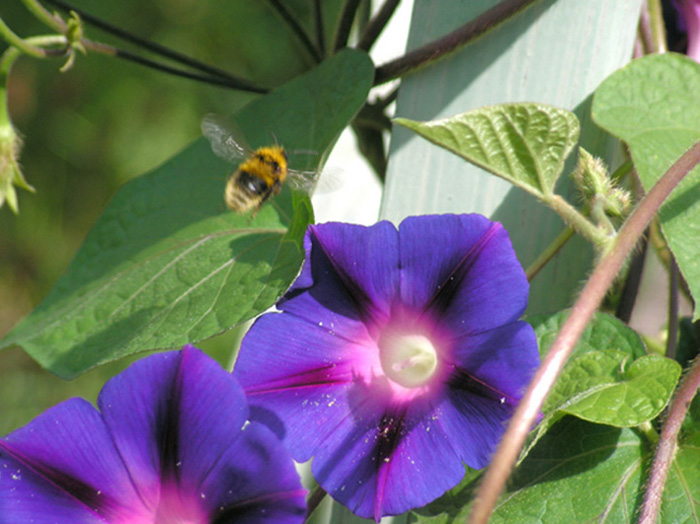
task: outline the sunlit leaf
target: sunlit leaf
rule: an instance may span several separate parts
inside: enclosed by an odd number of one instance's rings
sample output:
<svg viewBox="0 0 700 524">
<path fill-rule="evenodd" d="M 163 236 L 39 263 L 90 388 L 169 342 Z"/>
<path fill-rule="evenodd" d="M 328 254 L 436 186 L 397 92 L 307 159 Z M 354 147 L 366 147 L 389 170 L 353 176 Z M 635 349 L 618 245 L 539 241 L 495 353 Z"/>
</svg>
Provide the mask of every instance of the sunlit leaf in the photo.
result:
<svg viewBox="0 0 700 524">
<path fill-rule="evenodd" d="M 590 355 L 597 355 L 602 351 L 613 351 L 618 355 L 619 363 L 640 359 L 646 356 L 645 346 L 638 334 L 619 320 L 607 314 L 597 313 L 585 328 L 570 357 L 561 376 L 557 380 L 552 391 L 545 401 L 542 409 L 543 416 L 526 448 L 526 454 L 554 424 L 565 416 L 567 412 L 558 408 L 578 398 L 586 398 L 586 394 L 593 394 L 596 385 L 609 386 L 614 385 L 616 380 L 623 381 L 624 369 L 620 366 L 620 373 L 617 377 L 591 375 L 585 377 L 587 381 L 579 382 L 571 378 L 565 378 L 570 369 L 577 369 L 575 362 L 580 358 L 584 359 L 582 363 L 586 362 Z M 537 315 L 525 319 L 534 327 L 542 359 L 546 355 L 569 314 L 568 309 L 551 315 Z M 619 404 L 625 402 L 612 397 L 611 402 Z M 668 398 L 666 394 L 662 395 L 664 405 Z"/>
<path fill-rule="evenodd" d="M 552 428 L 514 472 L 488 523 L 517 523 L 540 524 L 555 522 L 622 524 L 636 522 L 652 454 L 650 443 L 636 430 L 595 424 L 568 416 Z M 695 522 L 700 506 L 700 433 L 695 433 L 681 442 L 670 469 L 663 495 L 659 523 L 674 524 L 680 522 Z M 417 511 L 417 522 L 436 524 L 455 524 L 465 522 L 471 508 L 478 480 L 471 474 L 464 483 L 433 503 Z"/>
<path fill-rule="evenodd" d="M 634 359 L 644 356 L 647 352 L 641 339 L 637 333 L 618 319 L 612 316 L 602 313 L 596 313 L 592 320 L 588 323 L 574 349 L 572 357 L 578 356 L 590 351 L 605 349 L 613 349 L 624 352 Z M 549 350 L 552 343 L 569 315 L 569 309 L 549 315 L 534 315 L 525 319 L 533 326 L 538 339 L 540 354 L 544 357 Z"/>
<path fill-rule="evenodd" d="M 648 56 L 634 61 L 605 80 L 595 94 L 592 110 L 594 120 L 601 126 L 627 143 L 638 175 L 647 192 L 681 155 L 700 139 L 700 64 L 682 55 L 666 54 Z M 662 228 L 695 301 L 694 320 L 700 317 L 700 166 L 696 166 L 672 193 L 659 212 Z"/>
<path fill-rule="evenodd" d="M 563 372 L 558 378 L 555 386 L 547 398 L 545 410 L 552 412 L 556 410 L 593 422 L 620 427 L 633 427 L 657 417 L 667 404 L 677 384 L 681 369 L 679 364 L 672 360 L 658 355 L 647 355 L 633 361 L 624 352 L 615 350 L 602 350 L 588 353 L 570 361 Z"/>
<path fill-rule="evenodd" d="M 226 178 L 235 167 L 217 158 L 203 137 L 155 171 L 126 184 L 114 198 L 89 235 L 70 266 L 45 301 L 8 334 L 2 345 L 19 344 L 44 367 L 63 377 L 70 377 L 98 364 L 140 351 L 176 347 L 209 337 L 253 317 L 273 304 L 295 278 L 302 261 L 301 239 L 312 214 L 308 197 L 286 191 L 265 205 L 254 220 L 228 211 L 222 202 Z M 324 153 L 365 100 L 374 73 L 366 54 L 345 50 L 316 69 L 246 106 L 234 118 L 254 147 L 269 144 L 275 138 L 289 150 L 304 149 Z M 320 160 L 312 155 L 290 155 L 290 166 L 307 170 Z"/>
<path fill-rule="evenodd" d="M 556 182 L 564 167 L 564 162 L 579 140 L 579 123 L 574 113 L 542 104 L 518 103 L 479 108 L 457 116 L 429 122 L 417 122 L 401 118 L 394 120 L 435 143 L 538 197 L 552 194 Z"/>
</svg>

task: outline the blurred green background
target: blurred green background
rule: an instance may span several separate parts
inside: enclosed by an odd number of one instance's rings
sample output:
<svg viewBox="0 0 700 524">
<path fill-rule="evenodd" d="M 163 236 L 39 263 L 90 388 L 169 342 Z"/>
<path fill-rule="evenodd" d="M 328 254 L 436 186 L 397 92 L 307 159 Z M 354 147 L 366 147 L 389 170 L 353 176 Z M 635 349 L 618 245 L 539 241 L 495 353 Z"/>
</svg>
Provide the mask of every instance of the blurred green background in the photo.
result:
<svg viewBox="0 0 700 524">
<path fill-rule="evenodd" d="M 111 197 L 124 182 L 156 167 L 198 136 L 201 117 L 208 112 L 231 114 L 256 96 L 164 74 L 120 59 L 90 53 L 78 56 L 74 66 L 64 74 L 58 71 L 66 59 L 39 60 L 21 56 L 12 71 L 8 85 L 9 108 L 13 123 L 25 140 L 20 160 L 25 179 L 37 189 L 35 194 L 19 190 L 20 216 L 15 216 L 7 206 L 0 208 L 0 339 L 48 294 Z M 265 86 L 276 86 L 314 66 L 314 62 L 281 16 L 265 2 L 181 0 L 123 1 L 79 0 L 75 6 L 128 31 Z M 0 353 L 0 436 L 10 432 L 61 400 L 78 395 L 94 400 L 105 380 L 129 363 L 123 362 L 99 368 L 67 383 L 42 370 L 17 347 Z M 0 17 L 21 37 L 51 33 L 16 0 L 0 4 Z M 224 362 L 238 334 L 233 331 L 202 344 Z M 309 32 L 313 29 L 309 1 L 293 0 L 283 2 Z M 324 0 L 325 37 L 330 42 L 341 2 Z M 87 25 L 85 37 L 145 54 L 137 49 Z M 2 41 L 0 53 L 8 48 Z"/>
</svg>

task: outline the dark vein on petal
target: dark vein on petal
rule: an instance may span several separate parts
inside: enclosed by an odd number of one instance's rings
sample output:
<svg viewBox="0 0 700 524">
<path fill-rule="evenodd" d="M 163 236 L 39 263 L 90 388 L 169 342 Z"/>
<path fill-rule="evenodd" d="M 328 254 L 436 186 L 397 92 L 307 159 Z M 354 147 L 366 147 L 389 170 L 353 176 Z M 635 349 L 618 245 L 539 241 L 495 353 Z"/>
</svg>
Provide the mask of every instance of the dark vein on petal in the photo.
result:
<svg viewBox="0 0 700 524">
<path fill-rule="evenodd" d="M 318 238 L 314 236 L 316 245 L 321 251 L 332 267 L 346 295 L 350 300 L 359 316 L 365 323 L 372 323 L 381 316 L 371 300 L 360 286 L 347 274 L 339 263 L 333 258 L 332 253 L 327 252 L 325 248 Z M 314 276 L 314 284 L 318 281 Z"/>
<path fill-rule="evenodd" d="M 254 395 L 294 390 L 327 385 L 334 385 L 345 384 L 353 382 L 355 378 L 351 373 L 347 373 L 347 378 L 342 378 L 336 373 L 334 377 L 329 374 L 329 370 L 337 370 L 339 366 L 336 364 L 330 364 L 325 366 L 289 375 L 254 386 L 246 389 L 246 395 Z"/>
<path fill-rule="evenodd" d="M 446 278 L 439 286 L 433 297 L 429 300 L 424 311 L 433 310 L 442 313 L 449 308 L 454 297 L 460 288 L 471 267 L 477 259 L 479 254 L 484 250 L 493 236 L 502 229 L 502 225 L 495 223 L 489 229 L 469 251 L 464 256 Z"/>
<path fill-rule="evenodd" d="M 517 399 L 501 391 L 487 383 L 480 380 L 472 375 L 467 371 L 459 367 L 455 366 L 453 371 L 449 380 L 449 386 L 454 389 L 471 393 L 481 397 L 493 400 L 514 406 L 518 403 Z"/>
<path fill-rule="evenodd" d="M 121 505 L 111 497 L 101 493 L 99 488 L 94 487 L 75 477 L 57 469 L 50 465 L 20 452 L 12 447 L 10 443 L 0 440 L 0 451 L 4 452 L 22 465 L 36 474 L 43 480 L 68 496 L 79 504 L 86 507 L 93 513 L 110 521 L 119 518 Z"/>
</svg>

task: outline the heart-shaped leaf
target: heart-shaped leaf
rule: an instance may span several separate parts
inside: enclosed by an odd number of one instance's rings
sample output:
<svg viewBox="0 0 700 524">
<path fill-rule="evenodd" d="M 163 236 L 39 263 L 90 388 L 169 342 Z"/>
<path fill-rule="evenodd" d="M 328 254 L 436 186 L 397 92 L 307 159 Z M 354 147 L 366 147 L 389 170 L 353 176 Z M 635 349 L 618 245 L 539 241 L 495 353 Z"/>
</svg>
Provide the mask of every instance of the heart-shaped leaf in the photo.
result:
<svg viewBox="0 0 700 524">
<path fill-rule="evenodd" d="M 42 365 L 62 377 L 69 378 L 96 365 L 141 351 L 174 347 L 208 338 L 252 317 L 271 306 L 295 278 L 303 259 L 302 238 L 313 213 L 307 196 L 286 191 L 265 204 L 254 220 L 227 210 L 222 200 L 226 178 L 236 167 L 216 158 L 205 138 L 201 138 L 158 169 L 126 184 L 107 207 L 71 264 L 44 302 L 9 333 L 2 345 L 19 344 Z M 248 105 L 234 118 L 253 146 L 268 145 L 275 138 L 290 151 L 297 149 L 315 150 L 320 156 L 329 148 L 365 100 L 373 77 L 373 65 L 364 53 L 345 50 L 317 68 Z M 292 168 L 313 168 L 311 155 L 289 156 Z"/>
<path fill-rule="evenodd" d="M 634 361 L 624 352 L 615 350 L 602 350 L 587 353 L 567 363 L 565 370 L 561 374 L 546 401 L 544 411 L 551 413 L 555 411 L 570 414 L 589 421 L 620 427 L 633 427 L 657 417 L 667 404 L 677 384 L 681 370 L 680 365 L 673 360 L 657 355 L 646 355 Z"/>
<path fill-rule="evenodd" d="M 637 514 L 646 482 L 645 476 L 652 457 L 650 444 L 641 433 L 631 429 L 594 424 L 574 417 L 565 417 L 548 432 L 523 462 L 514 471 L 506 491 L 501 497 L 488 523 L 505 523 L 592 522 L 618 524 L 637 522 Z M 695 522 L 700 508 L 700 433 L 692 433 L 680 442 L 664 489 L 659 523 L 674 524 L 680 522 Z M 479 478 L 471 472 L 461 484 L 433 503 L 415 512 L 417 522 L 435 524 L 454 524 L 466 522 L 472 505 Z"/>
<path fill-rule="evenodd" d="M 418 122 L 398 117 L 394 121 L 412 130 L 434 143 L 458 155 L 540 198 L 552 194 L 557 180 L 563 169 L 564 162 L 578 141 L 579 133 L 579 123 L 575 115 L 568 111 L 543 104 L 527 103 L 492 105 L 449 118 L 427 122 Z"/>
<path fill-rule="evenodd" d="M 635 167 L 644 187 L 648 191 L 681 155 L 700 139 L 700 64 L 684 56 L 670 54 L 652 55 L 634 61 L 605 80 L 597 90 L 593 101 L 592 114 L 595 121 L 602 127 L 628 144 Z M 674 190 L 658 212 L 662 228 L 682 273 L 695 300 L 694 320 L 700 318 L 700 223 L 700 166 L 696 166 Z"/>
</svg>

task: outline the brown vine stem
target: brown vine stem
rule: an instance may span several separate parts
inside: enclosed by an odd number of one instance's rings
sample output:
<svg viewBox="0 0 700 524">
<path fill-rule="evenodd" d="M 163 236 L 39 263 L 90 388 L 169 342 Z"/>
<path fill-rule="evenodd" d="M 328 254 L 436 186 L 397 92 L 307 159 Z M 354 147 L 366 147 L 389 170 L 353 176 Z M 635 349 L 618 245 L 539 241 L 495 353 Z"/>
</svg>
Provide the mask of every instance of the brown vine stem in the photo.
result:
<svg viewBox="0 0 700 524">
<path fill-rule="evenodd" d="M 430 64 L 465 45 L 506 20 L 534 2 L 536 0 L 505 0 L 495 6 L 456 30 L 441 38 L 407 53 L 403 56 L 380 66 L 376 69 L 374 85 L 380 85 L 389 81 L 407 74 Z"/>
<path fill-rule="evenodd" d="M 658 443 L 650 474 L 644 501 L 640 515 L 639 524 L 653 524 L 657 522 L 665 481 L 677 447 L 677 436 L 692 400 L 700 387 L 700 356 L 693 361 L 689 371 L 682 380 L 681 384 L 672 401 Z"/>
<path fill-rule="evenodd" d="M 700 162 L 700 141 L 682 155 L 657 182 L 626 221 L 611 246 L 602 257 L 578 298 L 543 362 L 529 386 L 515 413 L 478 490 L 468 522 L 472 524 L 485 524 L 491 513 L 520 452 L 526 437 L 533 425 L 546 397 L 588 322 L 597 309 L 625 260 L 664 201 L 681 180 Z"/>
<path fill-rule="evenodd" d="M 321 503 L 327 494 L 320 486 L 317 486 L 315 490 L 309 495 L 307 502 L 307 521 L 313 513 Z"/>
</svg>

